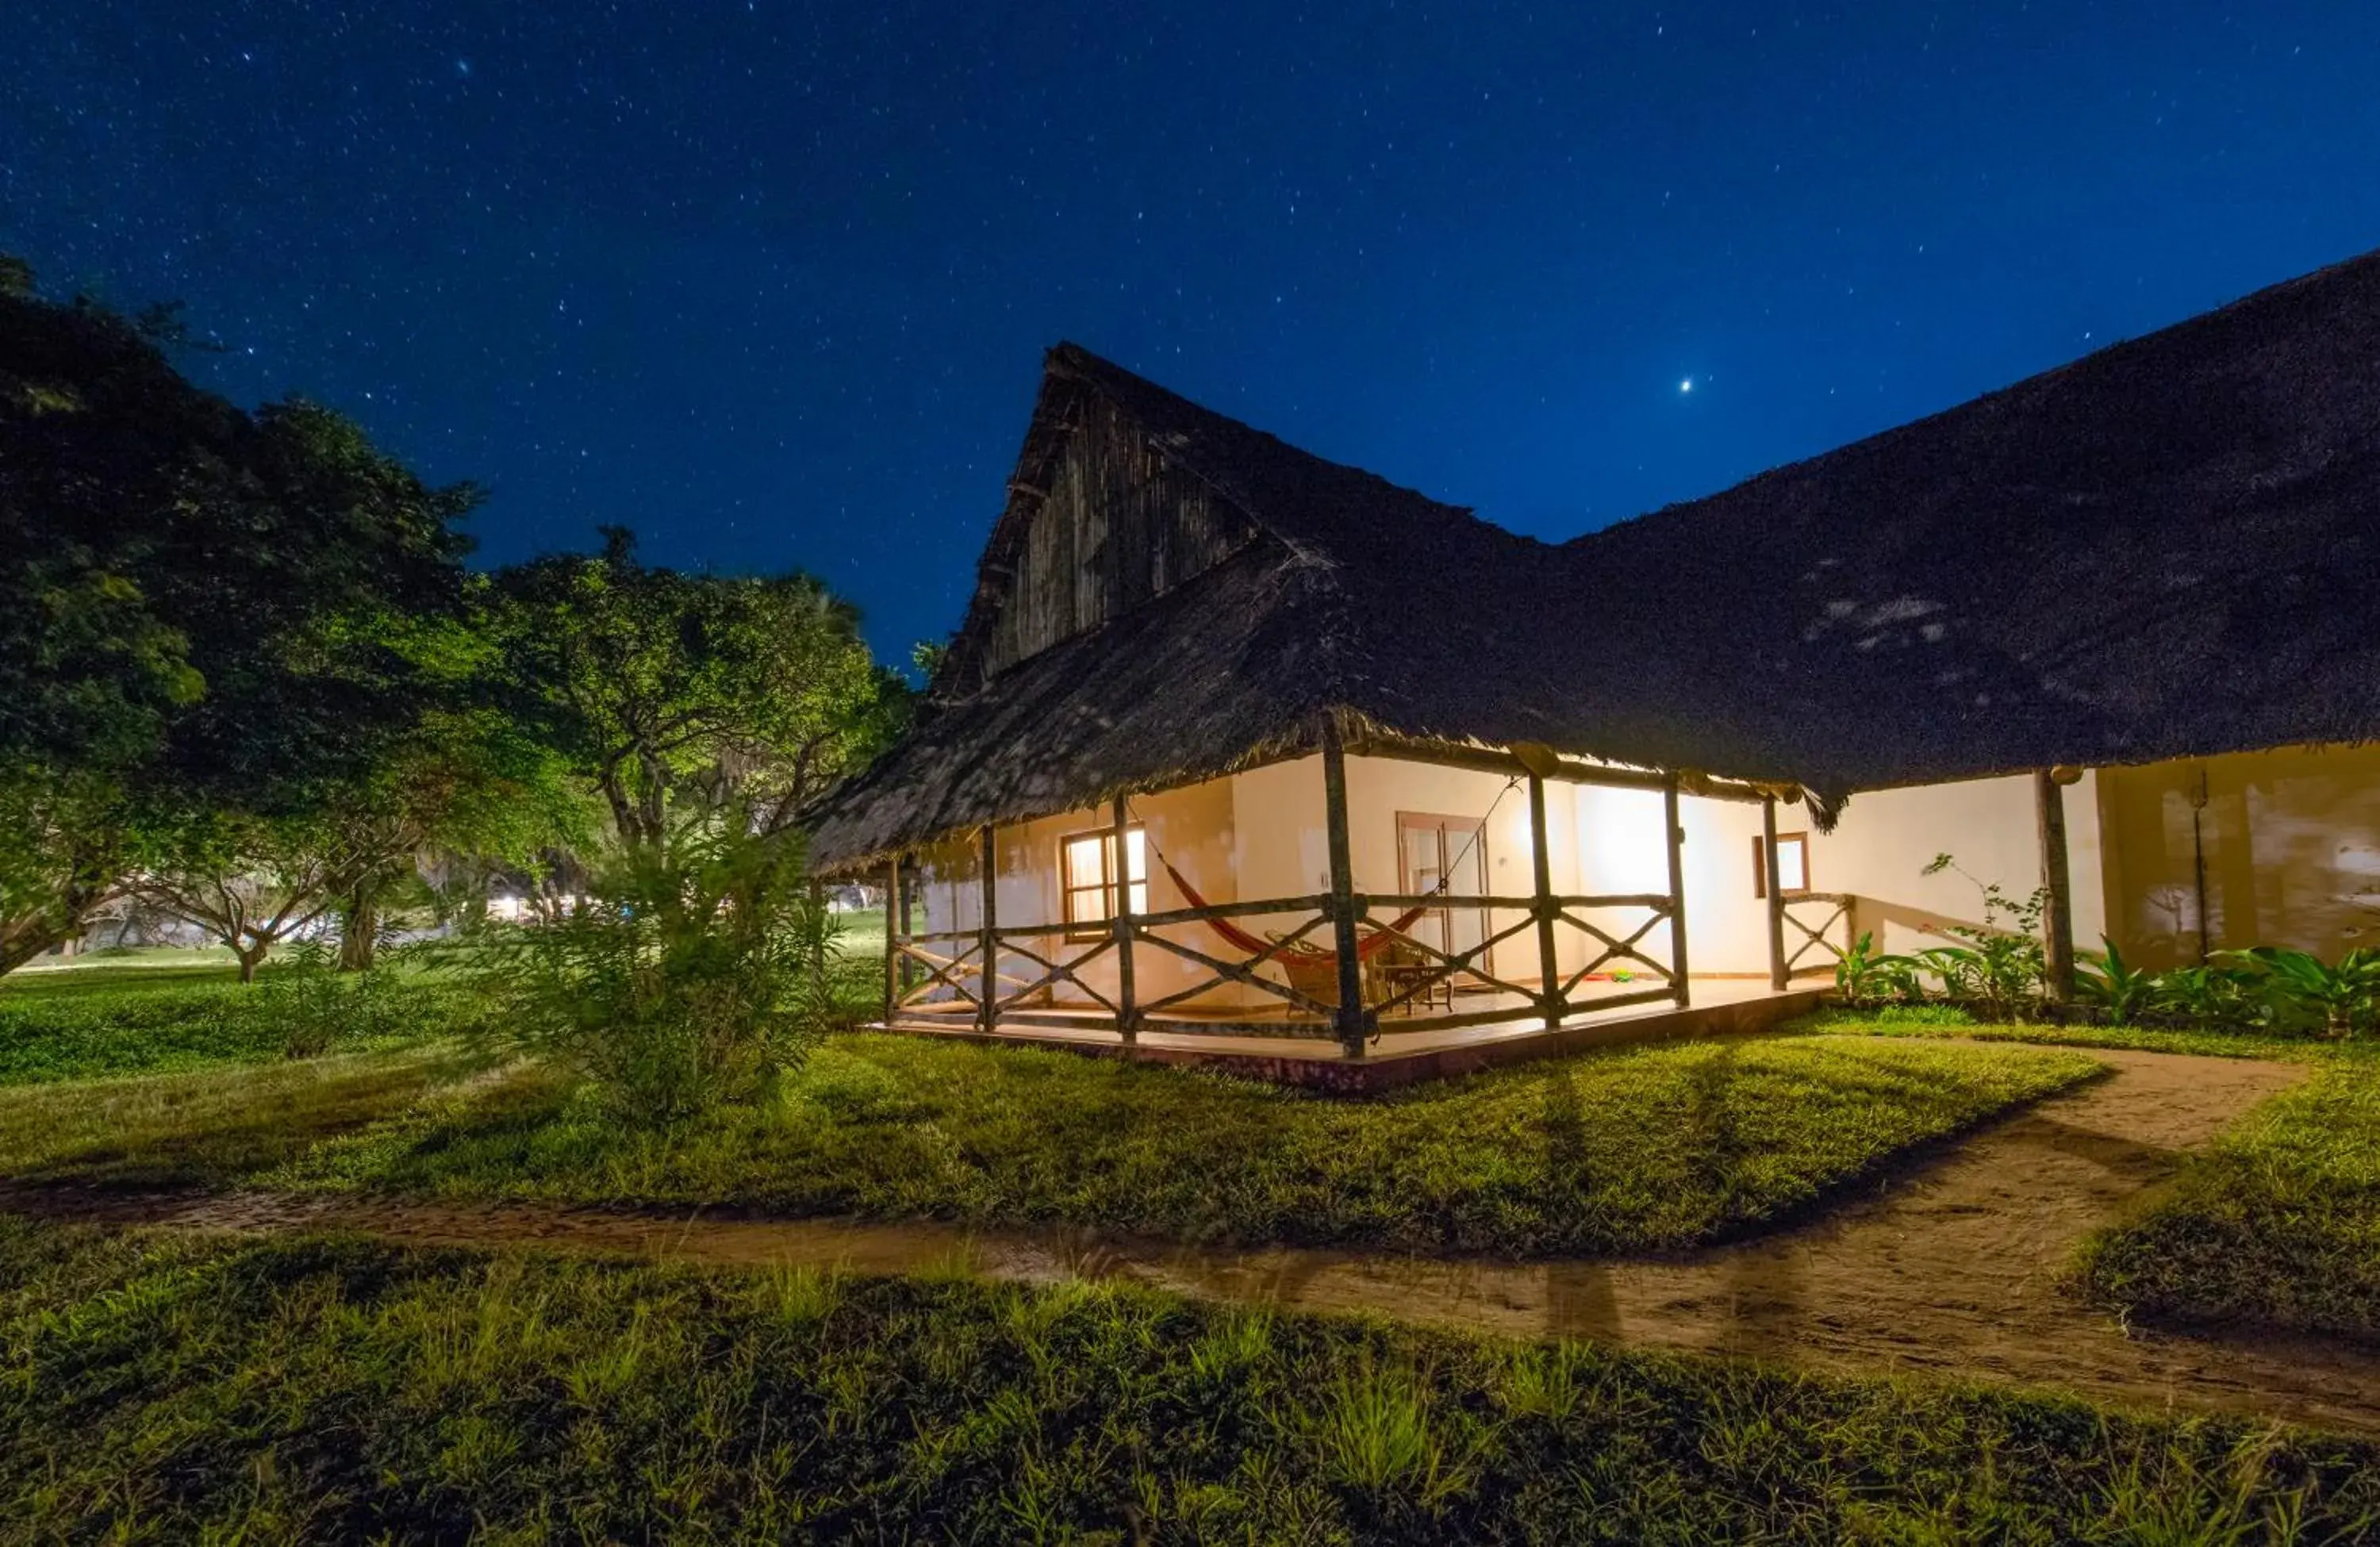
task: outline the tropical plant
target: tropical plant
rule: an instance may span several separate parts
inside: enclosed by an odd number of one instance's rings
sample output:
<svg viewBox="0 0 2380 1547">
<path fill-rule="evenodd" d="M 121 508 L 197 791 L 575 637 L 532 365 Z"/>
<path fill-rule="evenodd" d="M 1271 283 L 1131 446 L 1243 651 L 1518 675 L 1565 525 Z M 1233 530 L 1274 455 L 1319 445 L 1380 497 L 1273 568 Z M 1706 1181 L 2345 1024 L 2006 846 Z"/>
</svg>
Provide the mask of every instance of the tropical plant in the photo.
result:
<svg viewBox="0 0 2380 1547">
<path fill-rule="evenodd" d="M 1949 997 L 1973 1000 L 1988 1019 L 2010 1019 L 2019 1008 L 2037 998 L 2047 973 L 2040 929 L 2047 900 L 2047 890 L 2038 888 L 2021 901 L 2010 899 L 1998 883 L 1984 883 L 1959 866 L 1951 853 L 1940 853 L 1921 871 L 1928 876 L 1952 870 L 1978 887 L 1984 914 L 1981 924 L 1944 924 L 1939 931 L 1965 943 L 1961 945 L 1939 947 L 1916 954 L 1919 964 L 1940 979 Z"/>
<path fill-rule="evenodd" d="M 2255 991 L 2257 974 L 2217 961 L 2169 969 L 2155 976 L 2154 1004 L 2159 1013 L 2192 1021 L 2214 1025 L 2245 1025 L 2262 1018 L 2265 1011 Z"/>
<path fill-rule="evenodd" d="M 465 954 L 468 973 L 491 995 L 505 1034 L 577 1072 L 624 1119 L 666 1126 L 722 1102 L 755 1099 L 805 1057 L 811 1041 L 830 1024 L 834 1011 L 828 965 L 837 924 L 808 883 L 797 834 L 753 833 L 747 812 L 735 808 L 681 818 L 665 844 L 622 844 L 588 867 L 586 897 L 573 907 L 522 923 L 481 922 Z"/>
<path fill-rule="evenodd" d="M 2131 1025 L 2157 1005 L 2163 984 L 2158 973 L 2132 968 L 2124 959 L 2114 940 L 2103 935 L 2104 954 L 2095 959 L 2087 954 L 2077 965 L 2076 987 L 2082 1000 L 2097 1008 L 2111 1025 Z"/>
<path fill-rule="evenodd" d="M 2257 946 L 2234 955 L 2257 970 L 2256 983 L 2280 1020 L 2303 1019 L 2335 1040 L 2370 1032 L 2380 1020 L 2380 950 L 2363 946 L 2346 953 L 2335 966 L 2304 950 Z"/>
<path fill-rule="evenodd" d="M 1836 980 L 1839 995 L 1859 1005 L 1888 1000 L 1907 1003 L 1925 997 L 1919 961 L 1909 956 L 1876 951 L 1873 932 L 1864 932 L 1837 962 Z"/>
</svg>

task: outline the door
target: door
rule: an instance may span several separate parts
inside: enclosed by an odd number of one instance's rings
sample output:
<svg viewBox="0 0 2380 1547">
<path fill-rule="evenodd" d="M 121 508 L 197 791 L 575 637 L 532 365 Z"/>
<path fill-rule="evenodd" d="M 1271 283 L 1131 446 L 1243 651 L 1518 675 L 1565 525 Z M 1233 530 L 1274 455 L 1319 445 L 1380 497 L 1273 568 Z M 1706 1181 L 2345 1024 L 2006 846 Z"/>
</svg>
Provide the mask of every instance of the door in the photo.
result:
<svg viewBox="0 0 2380 1547">
<path fill-rule="evenodd" d="M 1428 895 L 1444 883 L 1444 895 L 1451 899 L 1488 896 L 1488 864 L 1483 819 L 1401 811 L 1396 816 L 1401 891 L 1412 895 Z M 1452 956 L 1476 947 L 1490 932 L 1488 909 L 1477 907 L 1452 906 L 1430 910 L 1410 931 L 1415 937 Z M 1491 951 L 1475 959 L 1473 966 L 1482 972 L 1491 970 Z"/>
</svg>

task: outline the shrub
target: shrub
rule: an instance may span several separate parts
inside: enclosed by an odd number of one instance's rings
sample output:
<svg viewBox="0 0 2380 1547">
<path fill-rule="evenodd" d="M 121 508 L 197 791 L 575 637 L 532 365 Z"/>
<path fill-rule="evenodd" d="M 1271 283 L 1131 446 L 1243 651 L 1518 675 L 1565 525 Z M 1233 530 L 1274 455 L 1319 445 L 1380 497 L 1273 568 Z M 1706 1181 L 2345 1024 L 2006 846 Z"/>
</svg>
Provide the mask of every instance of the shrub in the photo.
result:
<svg viewBox="0 0 2380 1547">
<path fill-rule="evenodd" d="M 321 936 L 312 936 L 291 947 L 283 959 L 264 968 L 256 991 L 261 1014 L 281 1029 L 283 1056 L 294 1059 L 316 1057 L 341 1044 L 391 1041 L 423 1020 L 427 1002 L 438 993 L 426 985 L 406 981 L 400 975 L 401 950 L 376 951 L 371 966 L 358 970 L 340 970 L 338 947 Z"/>
<path fill-rule="evenodd" d="M 624 848 L 591 866 L 584 904 L 527 923 L 480 925 L 469 959 L 472 976 L 493 997 L 506 1032 L 593 1082 L 616 1115 L 642 1124 L 669 1125 L 722 1101 L 750 1100 L 804 1057 L 810 1040 L 833 1017 L 832 986 L 825 968 L 835 925 L 823 905 L 809 895 L 798 844 L 790 834 L 751 834 L 731 822 L 709 818 L 681 823 L 667 845 Z"/>
</svg>

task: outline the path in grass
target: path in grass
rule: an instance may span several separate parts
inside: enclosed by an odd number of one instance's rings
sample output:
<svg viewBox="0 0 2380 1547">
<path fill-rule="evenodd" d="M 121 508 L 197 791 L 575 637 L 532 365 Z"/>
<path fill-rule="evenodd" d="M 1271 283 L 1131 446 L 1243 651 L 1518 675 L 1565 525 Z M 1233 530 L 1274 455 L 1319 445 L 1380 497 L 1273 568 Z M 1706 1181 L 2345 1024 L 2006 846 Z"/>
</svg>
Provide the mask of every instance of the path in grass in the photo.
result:
<svg viewBox="0 0 2380 1547">
<path fill-rule="evenodd" d="M 1879 1367 L 2062 1385 L 2107 1401 L 2258 1413 L 2335 1429 L 2380 1433 L 2380 1352 L 2312 1340 L 2131 1335 L 2059 1287 L 2074 1247 L 2240 1111 L 2302 1078 L 2304 1069 L 2277 1063 L 2104 1050 L 2114 1073 L 1975 1133 L 1812 1224 L 1754 1242 L 1668 1261 L 1514 1263 L 1294 1249 L 1231 1249 L 1121 1240 L 1084 1231 L 984 1231 L 941 1224 L 676 1217 L 519 1203 L 484 1204 L 337 1193 L 128 1194 L 55 1187 L 0 1188 L 0 1205 L 32 1212 L 216 1230 L 355 1229 L 417 1245 L 521 1245 L 734 1265 L 834 1264 L 868 1273 L 963 1265 L 997 1278 L 1044 1283 L 1072 1276 L 1115 1276 L 1206 1297 L 1387 1314 L 1524 1335 L 1554 1334 L 1868 1372 Z"/>
</svg>

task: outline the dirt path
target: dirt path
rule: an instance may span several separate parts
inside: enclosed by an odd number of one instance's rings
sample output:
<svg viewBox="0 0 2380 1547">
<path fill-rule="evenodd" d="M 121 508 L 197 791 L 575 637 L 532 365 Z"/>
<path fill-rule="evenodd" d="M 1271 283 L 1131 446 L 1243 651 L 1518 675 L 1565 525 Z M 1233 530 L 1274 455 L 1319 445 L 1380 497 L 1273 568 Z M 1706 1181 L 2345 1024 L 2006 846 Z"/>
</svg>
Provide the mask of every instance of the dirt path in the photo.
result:
<svg viewBox="0 0 2380 1547">
<path fill-rule="evenodd" d="M 959 1261 L 991 1276 L 1040 1282 L 1082 1273 L 1124 1278 L 1206 1297 L 1325 1309 L 1362 1309 L 1523 1335 L 1564 1334 L 1868 1373 L 1884 1368 L 2057 1385 L 2133 1406 L 2251 1412 L 2341 1430 L 2380 1432 L 2380 1353 L 2318 1340 L 2133 1334 L 2058 1292 L 2056 1282 L 2075 1244 L 2243 1108 L 2302 1078 L 2302 1068 L 2270 1063 L 2099 1050 L 2114 1074 L 1986 1129 L 1803 1228 L 1681 1261 L 1529 1263 L 1422 1259 L 1340 1250 L 1202 1249 L 1064 1231 L 980 1231 L 939 1224 L 665 1217 L 521 1204 L 467 1204 L 335 1194 L 123 1195 L 55 1188 L 0 1188 L 0 1207 L 79 1218 L 226 1230 L 358 1229 L 416 1245 L 519 1244 L 732 1265 L 819 1263 L 861 1272 L 900 1272 Z"/>
</svg>

